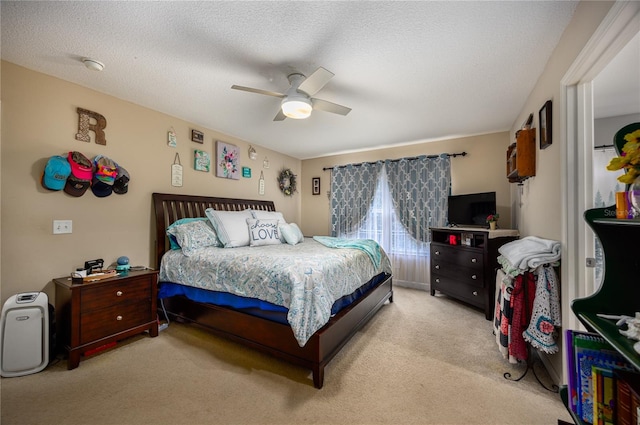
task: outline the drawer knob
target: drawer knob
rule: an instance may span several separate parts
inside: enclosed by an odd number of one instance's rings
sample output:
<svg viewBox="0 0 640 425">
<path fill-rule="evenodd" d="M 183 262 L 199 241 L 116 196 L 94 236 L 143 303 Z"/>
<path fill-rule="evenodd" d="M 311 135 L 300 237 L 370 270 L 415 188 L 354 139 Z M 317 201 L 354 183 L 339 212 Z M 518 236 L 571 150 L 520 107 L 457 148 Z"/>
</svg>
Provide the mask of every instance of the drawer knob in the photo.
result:
<svg viewBox="0 0 640 425">
<path fill-rule="evenodd" d="M 440 251 L 435 250 L 437 251 L 433 252 L 436 254 L 434 255 L 440 255 Z"/>
<path fill-rule="evenodd" d="M 123 292 L 121 291 L 117 291 L 116 294 L 118 297 L 122 296 L 123 294 Z"/>
<path fill-rule="evenodd" d="M 478 279 L 477 278 L 477 274 L 476 276 L 475 274 L 470 277 L 474 280 Z"/>
<path fill-rule="evenodd" d="M 472 258 L 471 261 L 473 263 L 477 263 L 477 259 L 476 258 Z"/>
<path fill-rule="evenodd" d="M 477 297 L 478 293 L 477 291 L 473 291 L 472 293 L 475 297 L 476 295 Z"/>
<path fill-rule="evenodd" d="M 120 321 L 124 318 L 120 315 L 118 315 L 116 318 L 117 321 Z"/>
<path fill-rule="evenodd" d="M 436 278 L 435 281 L 436 283 L 440 283 L 440 279 L 438 278 Z"/>
<path fill-rule="evenodd" d="M 440 265 L 435 265 L 435 269 L 439 270 L 440 269 Z"/>
</svg>

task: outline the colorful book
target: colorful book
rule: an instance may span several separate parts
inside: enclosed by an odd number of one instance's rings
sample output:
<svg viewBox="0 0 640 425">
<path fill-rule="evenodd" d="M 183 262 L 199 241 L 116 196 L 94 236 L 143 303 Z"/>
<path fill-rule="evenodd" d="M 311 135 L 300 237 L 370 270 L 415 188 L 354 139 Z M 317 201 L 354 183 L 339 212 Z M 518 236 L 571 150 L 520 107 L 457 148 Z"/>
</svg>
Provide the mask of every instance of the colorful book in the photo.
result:
<svg viewBox="0 0 640 425">
<path fill-rule="evenodd" d="M 599 335 L 578 331 L 571 331 L 572 339 L 573 365 L 569 375 L 574 375 L 569 381 L 571 398 L 575 397 L 575 409 L 573 409 L 577 416 L 587 423 L 594 423 L 594 393 L 592 369 L 596 367 L 608 370 L 618 369 L 629 369 L 633 367 Z"/>
<path fill-rule="evenodd" d="M 614 379 L 613 370 L 596 366 L 592 366 L 593 409 L 593 425 L 614 425 L 614 419 L 615 397 L 614 390 Z"/>
</svg>

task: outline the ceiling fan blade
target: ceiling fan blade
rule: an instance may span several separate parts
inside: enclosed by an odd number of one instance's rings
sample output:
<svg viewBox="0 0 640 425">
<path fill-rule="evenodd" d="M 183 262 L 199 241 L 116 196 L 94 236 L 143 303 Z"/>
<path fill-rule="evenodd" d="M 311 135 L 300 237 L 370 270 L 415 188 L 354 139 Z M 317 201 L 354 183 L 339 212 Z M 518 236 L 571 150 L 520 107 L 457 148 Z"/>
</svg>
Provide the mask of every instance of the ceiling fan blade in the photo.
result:
<svg viewBox="0 0 640 425">
<path fill-rule="evenodd" d="M 276 116 L 275 116 L 273 121 L 282 121 L 287 118 L 284 114 L 281 108 Z"/>
<path fill-rule="evenodd" d="M 329 71 L 322 67 L 320 67 L 315 71 L 308 77 L 299 85 L 298 89 L 306 93 L 311 96 L 318 92 L 321 88 L 325 86 L 334 75 L 333 73 Z"/>
<path fill-rule="evenodd" d="M 260 94 L 277 97 L 281 98 L 285 97 L 285 94 L 280 93 L 276 92 L 259 89 L 241 86 L 236 85 L 232 85 L 231 88 L 233 89 L 250 92 Z"/>
<path fill-rule="evenodd" d="M 312 104 L 314 109 L 316 109 L 338 114 L 342 115 L 346 115 L 352 110 L 350 108 L 321 99 L 312 98 Z"/>
</svg>

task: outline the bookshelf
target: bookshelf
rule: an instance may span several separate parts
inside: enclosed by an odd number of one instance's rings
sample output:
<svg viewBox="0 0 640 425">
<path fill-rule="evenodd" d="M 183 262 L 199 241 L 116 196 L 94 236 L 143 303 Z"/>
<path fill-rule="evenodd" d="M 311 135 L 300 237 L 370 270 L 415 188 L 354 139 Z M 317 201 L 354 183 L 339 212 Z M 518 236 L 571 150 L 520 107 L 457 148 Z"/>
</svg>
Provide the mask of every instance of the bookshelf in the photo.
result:
<svg viewBox="0 0 640 425">
<path fill-rule="evenodd" d="M 640 257 L 636 248 L 640 237 L 640 220 L 616 219 L 615 206 L 611 207 L 586 210 L 584 216 L 585 220 L 600 240 L 604 252 L 605 270 L 604 279 L 599 290 L 590 296 L 572 301 L 571 307 L 573 312 L 587 329 L 600 335 L 617 351 L 629 361 L 640 372 L 640 355 L 633 348 L 634 341 L 620 334 L 614 320 L 600 318 L 598 314 L 634 316 L 640 309 L 640 285 L 637 280 L 640 275 Z M 561 398 L 576 424 L 584 423 L 569 407 L 567 386 L 563 386 L 560 391 Z"/>
</svg>

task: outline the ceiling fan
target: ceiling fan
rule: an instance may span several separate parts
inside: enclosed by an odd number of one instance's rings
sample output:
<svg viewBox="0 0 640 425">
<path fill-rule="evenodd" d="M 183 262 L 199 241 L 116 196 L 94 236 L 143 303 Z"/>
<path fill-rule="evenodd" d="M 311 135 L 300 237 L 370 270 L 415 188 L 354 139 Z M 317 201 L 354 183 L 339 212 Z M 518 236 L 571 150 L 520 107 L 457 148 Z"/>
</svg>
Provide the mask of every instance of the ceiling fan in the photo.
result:
<svg viewBox="0 0 640 425">
<path fill-rule="evenodd" d="M 309 117 L 313 109 L 321 110 L 342 115 L 346 115 L 352 110 L 350 108 L 324 100 L 312 97 L 315 94 L 327 84 L 334 74 L 322 67 L 320 67 L 308 77 L 300 73 L 293 73 L 287 76 L 291 87 L 284 94 L 276 92 L 236 85 L 232 85 L 232 89 L 239 90 L 282 98 L 280 110 L 273 121 L 281 121 L 287 118 L 302 119 Z"/>
</svg>

